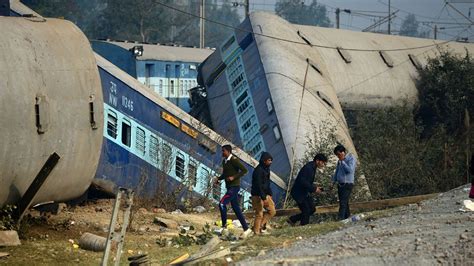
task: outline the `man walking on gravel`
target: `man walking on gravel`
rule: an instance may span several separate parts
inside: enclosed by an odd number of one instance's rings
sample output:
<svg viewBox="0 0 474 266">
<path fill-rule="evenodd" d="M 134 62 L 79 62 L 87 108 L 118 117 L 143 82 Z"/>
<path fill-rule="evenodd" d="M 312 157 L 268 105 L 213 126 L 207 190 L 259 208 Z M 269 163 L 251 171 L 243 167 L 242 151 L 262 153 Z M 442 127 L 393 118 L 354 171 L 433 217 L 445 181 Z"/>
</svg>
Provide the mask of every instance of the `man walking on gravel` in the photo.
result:
<svg viewBox="0 0 474 266">
<path fill-rule="evenodd" d="M 323 154 L 319 153 L 314 157 L 313 161 L 309 162 L 302 167 L 298 174 L 294 184 L 291 190 L 291 194 L 292 198 L 296 201 L 298 207 L 302 213 L 292 216 L 286 221 L 292 225 L 295 225 L 299 221 L 301 226 L 308 224 L 310 216 L 315 213 L 315 204 L 313 198 L 311 194 L 315 193 L 319 194 L 323 190 L 319 187 L 315 185 L 314 186 L 315 176 L 317 172 L 317 168 L 322 168 L 326 165 L 327 157 Z"/>
<path fill-rule="evenodd" d="M 351 154 L 346 154 L 346 148 L 342 145 L 337 145 L 334 149 L 334 154 L 337 156 L 338 160 L 336 168 L 335 173 L 332 180 L 334 184 L 337 184 L 338 191 L 339 205 L 339 210 L 338 217 L 341 221 L 350 217 L 349 199 L 354 185 L 354 180 L 356 165 L 356 158 Z"/>
</svg>

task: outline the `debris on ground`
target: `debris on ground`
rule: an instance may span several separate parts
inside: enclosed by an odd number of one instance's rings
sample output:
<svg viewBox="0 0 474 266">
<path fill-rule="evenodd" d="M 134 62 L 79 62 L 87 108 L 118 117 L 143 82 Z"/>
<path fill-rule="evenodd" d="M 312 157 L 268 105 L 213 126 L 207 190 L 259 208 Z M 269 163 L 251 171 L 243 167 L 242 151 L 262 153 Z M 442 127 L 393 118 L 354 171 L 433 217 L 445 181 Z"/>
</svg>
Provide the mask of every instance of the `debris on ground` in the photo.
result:
<svg viewBox="0 0 474 266">
<path fill-rule="evenodd" d="M 469 211 L 474 211 L 474 202 L 470 200 L 464 200 L 463 203 L 463 207 L 459 210 L 464 212 Z"/>
<path fill-rule="evenodd" d="M 171 214 L 183 214 L 183 212 L 179 209 L 177 209 L 173 211 L 172 210 Z"/>
<path fill-rule="evenodd" d="M 106 238 L 101 236 L 86 232 L 86 233 L 82 234 L 78 242 L 80 248 L 85 250 L 96 251 L 94 252 L 104 251 L 106 246 Z"/>
<path fill-rule="evenodd" d="M 0 231 L 0 246 L 16 246 L 21 245 L 17 231 L 12 230 L 8 230 L 6 231 Z"/>
<path fill-rule="evenodd" d="M 175 221 L 168 219 L 159 217 L 155 217 L 153 221 L 153 223 L 157 224 L 164 227 L 171 229 L 177 229 L 178 227 L 178 223 Z"/>
<path fill-rule="evenodd" d="M 202 206 L 197 206 L 193 208 L 193 211 L 198 213 L 202 213 L 206 211 L 206 210 L 207 209 Z"/>
</svg>

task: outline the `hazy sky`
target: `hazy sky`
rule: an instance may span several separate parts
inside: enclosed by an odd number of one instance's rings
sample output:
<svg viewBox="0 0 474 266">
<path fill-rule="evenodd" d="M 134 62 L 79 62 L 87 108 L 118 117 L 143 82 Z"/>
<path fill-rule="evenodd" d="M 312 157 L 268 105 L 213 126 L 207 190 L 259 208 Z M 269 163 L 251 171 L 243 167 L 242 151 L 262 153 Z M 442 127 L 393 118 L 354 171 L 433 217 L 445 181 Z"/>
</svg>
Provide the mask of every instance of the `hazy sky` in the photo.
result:
<svg viewBox="0 0 474 266">
<path fill-rule="evenodd" d="M 392 12 L 399 10 L 396 14 L 396 17 L 391 25 L 392 33 L 396 35 L 404 18 L 410 13 L 414 14 L 418 21 L 431 22 L 437 22 L 438 28 L 445 27 L 438 31 L 438 39 L 454 39 L 457 37 L 468 37 L 471 43 L 474 39 L 474 26 L 469 27 L 470 22 L 442 0 L 391 0 L 391 4 Z M 328 12 L 328 16 L 335 26 L 335 8 L 346 9 L 365 14 L 379 16 L 387 15 L 387 13 L 377 13 L 380 12 L 388 12 L 388 0 L 318 0 L 317 2 L 326 5 Z M 374 23 L 379 18 L 375 17 L 365 16 L 353 13 L 352 15 L 342 12 L 340 13 L 340 28 L 360 31 Z M 273 11 L 276 0 L 250 0 L 250 11 L 263 10 Z M 474 22 L 474 0 L 462 0 L 469 3 L 450 3 L 467 17 L 470 10 L 472 14 L 470 17 Z M 425 26 L 420 24 L 420 30 L 429 31 L 432 39 L 433 33 L 434 24 L 430 23 Z M 387 25 L 386 23 L 375 30 L 387 30 Z M 308 5 L 313 0 L 300 0 Z M 359 12 L 361 11 L 376 11 L 374 12 Z M 236 2 L 243 2 L 243 0 L 236 0 Z M 444 22 L 450 24 L 441 24 Z"/>
</svg>

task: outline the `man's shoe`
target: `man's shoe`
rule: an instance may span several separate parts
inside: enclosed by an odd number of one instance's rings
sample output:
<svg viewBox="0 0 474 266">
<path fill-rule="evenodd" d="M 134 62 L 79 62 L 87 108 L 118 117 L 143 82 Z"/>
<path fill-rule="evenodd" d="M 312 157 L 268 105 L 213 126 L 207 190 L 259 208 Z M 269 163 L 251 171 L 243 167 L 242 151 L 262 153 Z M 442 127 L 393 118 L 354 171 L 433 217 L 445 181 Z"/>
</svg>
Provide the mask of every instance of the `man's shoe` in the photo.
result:
<svg viewBox="0 0 474 266">
<path fill-rule="evenodd" d="M 253 231 L 249 228 L 243 232 L 241 236 L 242 239 L 245 239 L 253 235 Z"/>
<path fill-rule="evenodd" d="M 263 235 L 270 235 L 270 232 L 268 230 L 264 229 L 262 229 L 260 234 Z"/>
</svg>

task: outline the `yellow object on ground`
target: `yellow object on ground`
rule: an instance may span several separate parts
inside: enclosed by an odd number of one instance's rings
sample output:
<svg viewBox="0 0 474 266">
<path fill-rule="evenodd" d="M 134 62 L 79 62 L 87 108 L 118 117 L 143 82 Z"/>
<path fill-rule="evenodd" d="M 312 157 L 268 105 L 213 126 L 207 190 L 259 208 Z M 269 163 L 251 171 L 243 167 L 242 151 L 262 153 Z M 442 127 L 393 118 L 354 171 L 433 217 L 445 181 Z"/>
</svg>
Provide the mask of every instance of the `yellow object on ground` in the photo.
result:
<svg viewBox="0 0 474 266">
<path fill-rule="evenodd" d="M 189 256 L 190 258 L 189 253 L 186 253 L 172 260 L 169 264 L 177 264 L 189 258 Z"/>
<path fill-rule="evenodd" d="M 231 219 L 227 219 L 226 223 L 226 227 L 229 229 L 235 228 L 234 227 Z M 217 220 L 215 223 L 216 226 L 221 227 L 222 227 L 222 222 L 221 220 Z"/>
</svg>

